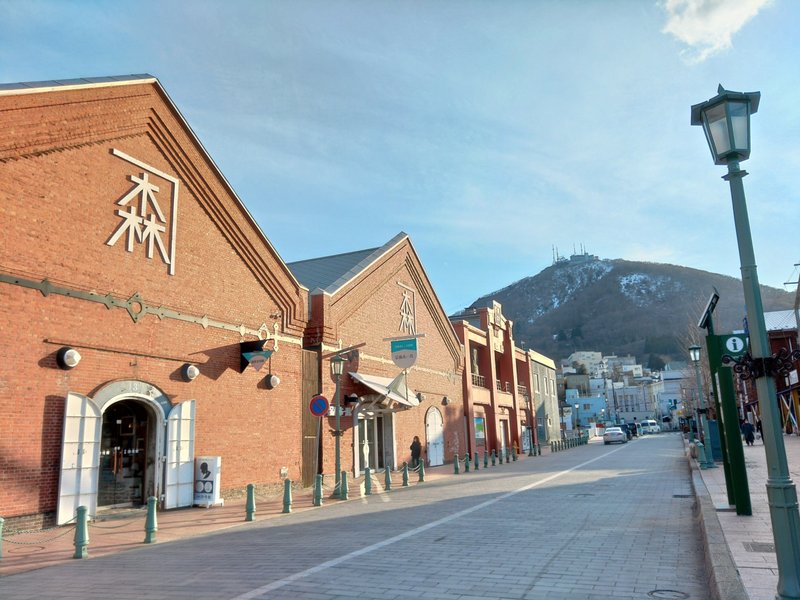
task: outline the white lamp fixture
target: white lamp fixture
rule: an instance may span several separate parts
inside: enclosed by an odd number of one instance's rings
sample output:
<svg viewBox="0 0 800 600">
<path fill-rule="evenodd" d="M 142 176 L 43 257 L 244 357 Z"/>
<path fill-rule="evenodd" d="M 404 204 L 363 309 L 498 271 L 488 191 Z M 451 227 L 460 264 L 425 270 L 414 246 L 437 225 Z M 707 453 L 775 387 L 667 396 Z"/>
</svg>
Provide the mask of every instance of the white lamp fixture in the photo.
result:
<svg viewBox="0 0 800 600">
<path fill-rule="evenodd" d="M 182 366 L 181 371 L 182 376 L 186 382 L 192 381 L 198 377 L 200 373 L 199 368 L 195 365 L 187 363 Z"/>
<path fill-rule="evenodd" d="M 62 369 L 68 370 L 77 366 L 81 359 L 81 355 L 76 349 L 69 347 L 62 347 L 57 353 L 56 359 L 58 366 Z"/>
<path fill-rule="evenodd" d="M 700 346 L 694 345 L 689 347 L 688 351 L 689 351 L 691 362 L 697 363 L 700 359 L 700 353 L 701 349 Z"/>
<path fill-rule="evenodd" d="M 279 385 L 281 381 L 278 376 L 270 373 L 265 378 L 265 383 L 268 390 L 271 390 L 275 388 Z"/>
</svg>

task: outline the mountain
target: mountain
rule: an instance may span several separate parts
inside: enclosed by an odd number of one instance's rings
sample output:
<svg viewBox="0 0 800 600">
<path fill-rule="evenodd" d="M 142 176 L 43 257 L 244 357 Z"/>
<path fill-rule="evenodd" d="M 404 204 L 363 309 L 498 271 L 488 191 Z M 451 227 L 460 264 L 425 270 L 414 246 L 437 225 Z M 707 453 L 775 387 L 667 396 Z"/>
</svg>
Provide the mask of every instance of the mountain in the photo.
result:
<svg viewBox="0 0 800 600">
<path fill-rule="evenodd" d="M 743 328 L 745 305 L 741 280 L 735 278 L 675 265 L 633 261 L 600 259 L 594 255 L 582 254 L 559 260 L 535 276 L 528 277 L 476 300 L 469 308 L 491 305 L 492 300 L 502 303 L 504 315 L 514 321 L 514 336 L 517 344 L 540 352 L 557 360 L 568 357 L 575 350 L 601 351 L 605 354 L 632 354 L 645 364 L 657 368 L 664 362 L 687 359 L 685 345 L 691 331 L 698 332 L 696 325 L 715 287 L 720 297 L 713 316 L 715 334 Z M 761 286 L 765 311 L 791 309 L 794 303 L 794 294 L 779 289 Z"/>
</svg>

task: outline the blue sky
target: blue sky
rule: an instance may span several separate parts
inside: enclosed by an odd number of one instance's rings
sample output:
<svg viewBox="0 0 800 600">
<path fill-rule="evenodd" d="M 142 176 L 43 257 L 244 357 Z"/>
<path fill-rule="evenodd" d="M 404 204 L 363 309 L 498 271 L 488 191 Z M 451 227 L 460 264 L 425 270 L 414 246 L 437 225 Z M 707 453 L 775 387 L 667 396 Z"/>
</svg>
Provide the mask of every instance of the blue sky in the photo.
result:
<svg viewBox="0 0 800 600">
<path fill-rule="evenodd" d="M 745 184 L 760 281 L 778 287 L 797 278 L 800 171 L 800 3 L 792 0 L 401 1 L 75 1 L 0 0 L 0 83 L 148 72 L 159 80 L 284 260 L 291 261 L 380 246 L 401 230 L 408 232 L 447 313 L 552 264 L 554 245 L 563 256 L 582 248 L 601 257 L 673 263 L 739 277 L 739 262 L 725 169 L 714 165 L 700 128 L 689 126 L 690 106 L 714 96 L 719 82 L 729 90 L 762 92 L 760 110 L 753 118 L 753 148 Z"/>
</svg>

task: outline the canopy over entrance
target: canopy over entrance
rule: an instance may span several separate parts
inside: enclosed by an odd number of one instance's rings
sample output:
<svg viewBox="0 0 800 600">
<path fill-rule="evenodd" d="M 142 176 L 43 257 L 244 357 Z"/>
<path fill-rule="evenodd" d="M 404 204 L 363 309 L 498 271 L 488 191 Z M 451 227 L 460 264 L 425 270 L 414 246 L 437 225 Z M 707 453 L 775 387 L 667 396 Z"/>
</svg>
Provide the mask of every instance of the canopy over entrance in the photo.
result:
<svg viewBox="0 0 800 600">
<path fill-rule="evenodd" d="M 393 412 L 419 406 L 419 401 L 414 393 L 408 388 L 405 370 L 393 379 L 353 372 L 348 373 L 352 379 L 371 389 L 375 393 L 364 396 L 360 399 L 359 406 L 362 411 L 372 409 L 382 412 Z"/>
</svg>

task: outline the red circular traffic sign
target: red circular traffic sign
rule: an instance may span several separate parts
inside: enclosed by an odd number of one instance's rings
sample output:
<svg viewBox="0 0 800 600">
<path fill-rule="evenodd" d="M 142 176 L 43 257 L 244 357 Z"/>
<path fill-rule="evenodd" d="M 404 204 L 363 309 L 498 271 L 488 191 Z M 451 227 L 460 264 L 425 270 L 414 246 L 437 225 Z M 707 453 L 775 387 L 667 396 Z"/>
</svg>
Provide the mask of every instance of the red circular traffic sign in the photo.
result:
<svg viewBox="0 0 800 600">
<path fill-rule="evenodd" d="M 321 417 L 325 415 L 328 411 L 329 407 L 329 403 L 327 399 L 322 395 L 315 395 L 311 400 L 309 406 L 310 411 L 314 416 Z"/>
</svg>

